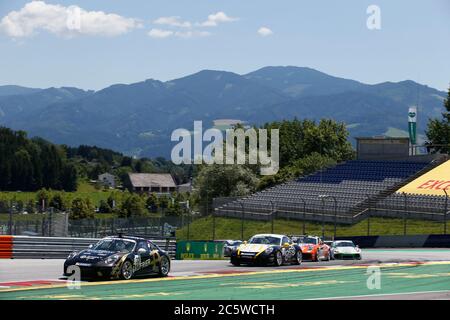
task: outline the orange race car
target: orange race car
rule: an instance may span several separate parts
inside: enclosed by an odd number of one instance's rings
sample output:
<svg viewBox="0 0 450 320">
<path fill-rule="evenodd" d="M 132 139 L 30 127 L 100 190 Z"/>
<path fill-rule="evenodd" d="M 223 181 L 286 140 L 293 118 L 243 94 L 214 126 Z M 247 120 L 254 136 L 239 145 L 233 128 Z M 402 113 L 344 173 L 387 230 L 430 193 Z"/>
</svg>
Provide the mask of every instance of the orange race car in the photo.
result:
<svg viewBox="0 0 450 320">
<path fill-rule="evenodd" d="M 301 247 L 302 251 L 303 259 L 306 260 L 319 261 L 323 260 L 328 261 L 330 260 L 330 248 L 328 245 L 324 244 L 321 238 L 317 236 L 307 236 L 301 235 L 303 236 L 291 236 L 292 241 L 297 244 Z"/>
</svg>

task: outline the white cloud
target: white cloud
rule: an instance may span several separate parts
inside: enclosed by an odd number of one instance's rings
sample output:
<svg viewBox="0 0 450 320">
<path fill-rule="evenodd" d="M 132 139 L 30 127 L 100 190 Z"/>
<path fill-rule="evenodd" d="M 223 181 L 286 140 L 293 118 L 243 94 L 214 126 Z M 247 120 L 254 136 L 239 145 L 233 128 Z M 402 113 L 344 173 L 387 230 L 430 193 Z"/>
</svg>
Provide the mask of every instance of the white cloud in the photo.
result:
<svg viewBox="0 0 450 320">
<path fill-rule="evenodd" d="M 87 11 L 77 6 L 72 6 L 66 7 L 56 4 L 57 5 L 48 4 L 43 1 L 33 1 L 26 4 L 23 8 L 18 11 L 12 11 L 2 18 L 0 22 L 0 31 L 9 36 L 16 38 L 32 36 L 40 30 L 44 30 L 59 36 L 70 37 L 78 35 L 99 36 L 105 36 L 109 37 L 124 34 L 135 28 L 141 27 L 140 22 L 135 19 L 123 17 L 119 15 L 100 11 Z"/>
<path fill-rule="evenodd" d="M 260 28 L 259 28 L 257 32 L 258 32 L 258 34 L 264 37 L 268 36 L 273 35 L 273 31 L 270 29 L 266 27 L 262 27 Z"/>
<path fill-rule="evenodd" d="M 162 39 L 172 37 L 184 38 L 205 37 L 210 35 L 210 33 L 205 31 L 190 31 L 192 30 L 186 31 L 179 31 L 165 30 L 153 28 L 148 33 L 149 36 L 153 38 Z"/>
<path fill-rule="evenodd" d="M 169 17 L 161 17 L 155 20 L 153 23 L 160 25 L 167 25 L 173 27 L 185 28 L 189 28 L 192 26 L 191 22 L 187 21 L 182 21 L 180 17 L 176 16 L 171 16 Z"/>
<path fill-rule="evenodd" d="M 214 27 L 218 25 L 219 23 L 232 22 L 238 20 L 238 18 L 235 18 L 227 16 L 224 12 L 221 11 L 214 14 L 209 15 L 207 20 L 199 25 L 206 27 Z"/>
<path fill-rule="evenodd" d="M 160 39 L 167 38 L 174 35 L 174 32 L 169 30 L 153 29 L 151 29 L 148 33 L 149 36 L 153 38 L 158 38 Z"/>
<path fill-rule="evenodd" d="M 175 36 L 183 38 L 187 38 L 202 37 L 206 37 L 211 35 L 211 33 L 210 32 L 202 31 L 189 31 L 185 32 L 177 32 L 176 31 Z"/>
</svg>

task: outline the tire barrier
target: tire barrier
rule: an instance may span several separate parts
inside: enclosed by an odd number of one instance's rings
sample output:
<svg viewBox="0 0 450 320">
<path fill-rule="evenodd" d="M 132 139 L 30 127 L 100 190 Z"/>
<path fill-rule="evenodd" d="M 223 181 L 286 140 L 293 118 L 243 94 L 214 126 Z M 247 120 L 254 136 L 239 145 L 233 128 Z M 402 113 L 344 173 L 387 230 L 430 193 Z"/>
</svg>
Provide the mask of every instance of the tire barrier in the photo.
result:
<svg viewBox="0 0 450 320">
<path fill-rule="evenodd" d="M 404 236 L 398 235 L 400 236 L 364 236 L 342 237 L 336 237 L 335 240 L 351 240 L 357 245 L 362 248 L 450 248 L 450 235 L 410 235 Z"/>
<path fill-rule="evenodd" d="M 13 252 L 13 241 L 12 236 L 0 236 L 0 259 L 8 259 L 12 258 Z"/>
<path fill-rule="evenodd" d="M 0 258 L 9 259 L 64 259 L 72 252 L 87 249 L 89 245 L 97 242 L 101 239 L 93 238 L 70 238 L 48 237 L 11 236 L 0 236 Z M 176 240 L 172 239 L 148 239 L 150 240 L 164 250 L 168 252 L 171 258 L 175 258 L 176 252 Z"/>
</svg>

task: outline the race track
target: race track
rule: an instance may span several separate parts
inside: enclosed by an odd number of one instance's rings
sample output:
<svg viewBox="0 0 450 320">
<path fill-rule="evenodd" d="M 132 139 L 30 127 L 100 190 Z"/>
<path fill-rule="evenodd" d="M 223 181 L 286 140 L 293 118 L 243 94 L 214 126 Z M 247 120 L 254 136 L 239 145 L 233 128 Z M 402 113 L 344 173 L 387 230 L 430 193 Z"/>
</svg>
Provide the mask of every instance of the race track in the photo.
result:
<svg viewBox="0 0 450 320">
<path fill-rule="evenodd" d="M 247 266 L 235 267 L 225 260 L 193 261 L 172 261 L 172 270 L 168 279 L 153 278 L 131 280 L 82 283 L 81 290 L 68 290 L 65 281 L 61 277 L 63 260 L 36 260 L 6 259 L 0 260 L 0 299 L 156 299 L 160 298 L 187 299 L 372 299 L 450 299 L 450 249 L 375 249 L 363 251 L 363 259 L 358 261 L 344 261 L 340 260 L 315 262 L 306 261 L 300 266 L 266 267 Z M 372 290 L 367 287 L 367 266 L 377 266 L 381 268 L 382 284 L 380 289 Z M 245 295 L 246 290 L 253 290 L 251 297 Z M 188 295 L 186 287 L 190 287 Z"/>
</svg>

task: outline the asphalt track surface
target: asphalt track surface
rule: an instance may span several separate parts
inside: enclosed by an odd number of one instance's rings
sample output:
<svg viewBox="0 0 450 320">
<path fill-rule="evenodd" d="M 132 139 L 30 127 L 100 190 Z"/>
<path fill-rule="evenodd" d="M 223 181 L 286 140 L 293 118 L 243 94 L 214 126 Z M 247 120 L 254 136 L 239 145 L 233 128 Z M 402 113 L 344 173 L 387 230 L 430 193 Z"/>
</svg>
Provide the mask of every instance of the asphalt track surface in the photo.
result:
<svg viewBox="0 0 450 320">
<path fill-rule="evenodd" d="M 339 299 L 450 299 L 450 249 L 368 249 L 363 251 L 363 260 L 345 261 L 341 260 L 314 262 L 304 261 L 301 266 L 266 267 L 252 266 L 233 267 L 227 260 L 210 260 L 206 261 L 196 260 L 173 261 L 169 280 L 179 280 L 178 285 L 176 281 L 163 281 L 169 284 L 167 288 L 168 292 L 175 292 L 187 281 L 191 285 L 200 285 L 197 298 L 215 299 L 214 294 L 225 294 L 230 287 L 228 294 L 237 299 L 246 297 L 239 295 L 242 289 L 255 289 L 264 291 L 262 298 L 270 299 L 270 289 L 285 290 L 285 299 L 320 299 L 324 298 Z M 11 298 L 6 294 L 9 289 L 26 290 L 21 285 L 47 285 L 54 283 L 64 283 L 61 278 L 63 260 L 50 260 L 2 259 L 0 263 L 0 298 Z M 356 283 L 365 283 L 367 266 L 381 266 L 390 278 L 389 282 L 385 282 L 387 289 L 383 291 L 356 290 L 350 286 Z M 132 288 L 129 295 L 111 295 L 111 298 L 156 298 L 163 292 L 143 293 L 142 288 Z M 200 288 L 204 279 L 214 279 L 221 283 L 221 291 L 208 292 L 208 287 Z M 78 298 L 100 298 L 102 282 L 96 282 L 90 293 Z M 292 288 L 305 285 L 313 287 L 303 295 L 292 295 Z M 325 294 L 316 288 L 339 285 L 343 289 L 336 289 L 334 296 L 331 291 Z M 120 281 L 104 283 L 122 292 L 124 288 Z M 237 278 L 242 283 L 249 283 L 238 291 L 230 289 L 236 287 Z M 146 279 L 131 283 L 136 286 L 141 281 L 159 281 L 159 279 Z M 314 281 L 299 282 L 300 275 Z M 44 296 L 57 298 L 61 296 L 48 294 Z M 185 299 L 180 291 L 178 299 Z M 22 297 L 13 296 L 13 298 L 27 298 L 26 294 Z M 335 279 L 343 279 L 338 283 Z M 27 297 L 34 300 L 33 295 Z"/>
</svg>

